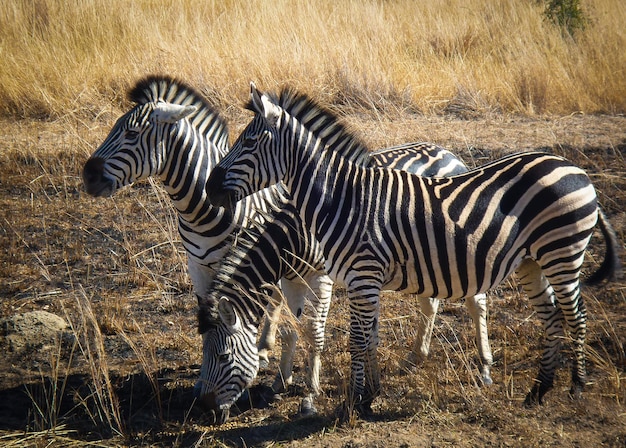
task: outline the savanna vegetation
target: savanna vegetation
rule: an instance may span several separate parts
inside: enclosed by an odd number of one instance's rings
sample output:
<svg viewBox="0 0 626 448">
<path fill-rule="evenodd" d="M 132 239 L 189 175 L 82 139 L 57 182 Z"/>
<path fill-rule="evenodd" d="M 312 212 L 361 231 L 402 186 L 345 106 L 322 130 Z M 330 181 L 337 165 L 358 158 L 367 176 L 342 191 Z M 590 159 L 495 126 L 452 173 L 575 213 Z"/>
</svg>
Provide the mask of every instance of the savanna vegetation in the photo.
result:
<svg viewBox="0 0 626 448">
<path fill-rule="evenodd" d="M 489 327 L 495 359 L 492 387 L 479 386 L 472 324 L 461 303 L 443 303 L 429 359 L 412 372 L 402 370 L 419 311 L 411 297 L 386 293 L 382 311 L 380 360 L 384 391 L 375 404 L 376 419 L 337 425 L 332 414 L 343 394 L 348 371 L 346 298 L 338 291 L 329 320 L 319 415 L 305 420 L 296 417 L 299 387 L 268 408 L 247 410 L 219 428 L 193 404 L 192 390 L 201 358 L 200 339 L 195 330 L 195 305 L 170 201 L 156 181 L 142 182 L 108 199 L 90 199 L 82 189 L 81 166 L 106 135 L 116 118 L 130 106 L 124 94 L 139 78 L 155 72 L 175 76 L 198 88 L 228 118 L 233 138 L 251 116 L 242 109 L 251 79 L 263 90 L 276 90 L 286 83 L 308 93 L 337 112 L 372 148 L 412 141 L 432 141 L 453 150 L 472 167 L 513 151 L 536 149 L 562 154 L 588 171 L 621 242 L 626 241 L 626 4 L 619 0 L 311 1 L 74 0 L 20 0 L 0 2 L 0 329 L 0 446 L 323 446 L 330 447 L 431 446 L 623 446 L 626 442 L 626 285 L 623 281 L 583 290 L 589 313 L 588 352 L 590 380 L 582 402 L 568 399 L 570 355 L 566 350 L 555 387 L 544 406 L 527 409 L 521 405 L 537 369 L 541 328 L 514 278 L 489 295 Z M 46 311 L 63 318 L 69 327 L 47 340 L 41 327 L 34 328 L 40 340 L 19 345 L 5 319 L 31 311 Z M 585 272 L 593 270 L 603 258 L 602 238 L 593 238 Z M 261 372 L 259 383 L 271 383 L 271 370 Z"/>
<path fill-rule="evenodd" d="M 54 118 L 76 113 L 92 117 L 123 101 L 125 88 L 147 72 L 166 72 L 203 87 L 224 108 L 239 104 L 250 79 L 269 89 L 287 82 L 332 103 L 429 112 L 442 111 L 460 101 L 481 109 L 530 114 L 623 113 L 626 109 L 624 80 L 626 36 L 623 28 L 626 6 L 618 0 L 582 1 L 577 9 L 556 9 L 554 3 L 540 0 L 470 1 L 326 1 L 316 2 L 281 0 L 272 2 L 143 0 L 134 2 L 94 0 L 78 0 L 70 3 L 46 0 L 3 2 L 0 6 L 1 52 L 3 64 L 0 68 L 0 112 L 3 116 Z M 565 31 L 579 15 L 585 26 Z"/>
</svg>

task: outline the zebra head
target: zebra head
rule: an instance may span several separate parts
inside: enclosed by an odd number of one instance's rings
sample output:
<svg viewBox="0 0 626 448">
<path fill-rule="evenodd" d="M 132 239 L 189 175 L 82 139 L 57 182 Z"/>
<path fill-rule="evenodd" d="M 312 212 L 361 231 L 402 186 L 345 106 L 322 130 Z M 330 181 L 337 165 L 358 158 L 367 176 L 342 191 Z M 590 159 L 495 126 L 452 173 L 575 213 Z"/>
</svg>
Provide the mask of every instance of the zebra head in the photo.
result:
<svg viewBox="0 0 626 448">
<path fill-rule="evenodd" d="M 105 197 L 110 196 L 123 186 L 159 173 L 163 170 L 166 158 L 162 151 L 166 148 L 163 140 L 168 138 L 173 127 L 196 110 L 196 106 L 187 106 L 164 102 L 140 104 L 118 119 L 116 123 L 105 140 L 85 164 L 83 171 L 83 181 L 88 194 L 98 197 Z"/>
<path fill-rule="evenodd" d="M 251 82 L 251 99 L 246 107 L 255 113 L 255 117 L 239 136 L 229 152 L 212 171 L 206 186 L 208 198 L 213 205 L 232 209 L 236 202 L 253 193 L 277 183 L 283 178 L 286 170 L 286 165 L 278 155 L 279 150 L 277 134 L 280 121 L 284 115 L 284 110 L 277 104 L 277 100 L 261 92 Z M 271 166 L 263 161 L 275 161 Z M 266 169 L 260 170 L 260 165 Z"/>
<path fill-rule="evenodd" d="M 199 331 L 202 335 L 203 341 L 203 358 L 200 373 L 200 377 L 194 388 L 194 394 L 202 407 L 214 414 L 216 422 L 223 423 L 227 420 L 231 407 L 242 394 L 245 389 L 250 386 L 259 371 L 259 358 L 256 344 L 257 330 L 257 325 L 248 326 L 243 324 L 240 313 L 228 298 L 222 297 L 216 304 L 214 300 L 198 298 L 200 307 L 198 315 L 199 321 Z"/>
<path fill-rule="evenodd" d="M 168 182 L 175 182 L 181 177 L 171 173 L 184 166 L 214 165 L 228 149 L 228 131 L 226 123 L 219 114 L 200 93 L 183 82 L 166 76 L 152 75 L 138 81 L 127 95 L 136 106 L 119 118 L 104 141 L 85 164 L 83 171 L 83 178 L 87 193 L 94 196 L 110 196 L 123 186 L 154 175 L 168 176 Z M 173 185 L 177 191 L 181 187 Z"/>
</svg>

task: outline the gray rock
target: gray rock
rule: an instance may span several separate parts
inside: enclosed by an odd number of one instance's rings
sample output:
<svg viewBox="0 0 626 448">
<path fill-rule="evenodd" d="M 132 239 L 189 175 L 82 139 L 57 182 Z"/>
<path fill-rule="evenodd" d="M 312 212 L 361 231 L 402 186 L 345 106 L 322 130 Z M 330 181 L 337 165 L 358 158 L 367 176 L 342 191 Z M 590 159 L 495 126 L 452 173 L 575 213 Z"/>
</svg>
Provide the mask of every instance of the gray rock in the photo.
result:
<svg viewBox="0 0 626 448">
<path fill-rule="evenodd" d="M 7 317 L 0 320 L 0 346 L 5 346 L 5 349 L 16 354 L 22 353 L 49 345 L 55 344 L 58 340 L 65 340 L 69 334 L 69 327 L 64 319 L 54 314 L 44 311 L 32 311 Z"/>
</svg>

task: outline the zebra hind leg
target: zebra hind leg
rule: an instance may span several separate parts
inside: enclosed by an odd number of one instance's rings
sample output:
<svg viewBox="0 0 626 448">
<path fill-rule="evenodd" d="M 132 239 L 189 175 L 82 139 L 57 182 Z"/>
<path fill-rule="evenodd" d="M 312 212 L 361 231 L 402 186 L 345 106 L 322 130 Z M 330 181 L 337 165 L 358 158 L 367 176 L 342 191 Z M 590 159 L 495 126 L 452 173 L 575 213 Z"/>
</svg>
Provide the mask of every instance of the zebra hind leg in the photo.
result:
<svg viewBox="0 0 626 448">
<path fill-rule="evenodd" d="M 561 343 L 564 336 L 562 321 L 563 315 L 556 303 L 554 290 L 543 274 L 537 263 L 532 260 L 525 260 L 518 268 L 516 272 L 522 287 L 528 296 L 530 302 L 543 325 L 544 331 L 544 338 L 543 351 L 538 375 L 534 385 L 526 396 L 524 404 L 530 406 L 543 403 L 543 399 L 546 393 L 553 388 L 554 380 Z"/>
<path fill-rule="evenodd" d="M 586 307 L 580 289 L 580 282 L 576 276 L 567 283 L 560 280 L 553 286 L 558 304 L 560 308 L 570 336 L 573 344 L 574 359 L 572 369 L 572 376 L 570 392 L 571 398 L 578 399 L 582 398 L 582 392 L 586 384 L 586 359 L 584 346 L 586 337 L 586 328 L 587 314 Z"/>
</svg>

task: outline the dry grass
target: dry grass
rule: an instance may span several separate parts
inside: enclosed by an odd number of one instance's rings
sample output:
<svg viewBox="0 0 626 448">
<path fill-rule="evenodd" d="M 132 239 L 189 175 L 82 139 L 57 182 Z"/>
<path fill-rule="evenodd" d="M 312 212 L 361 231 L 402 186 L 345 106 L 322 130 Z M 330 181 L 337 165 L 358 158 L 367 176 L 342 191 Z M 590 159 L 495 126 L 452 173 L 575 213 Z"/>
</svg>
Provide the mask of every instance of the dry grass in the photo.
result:
<svg viewBox="0 0 626 448">
<path fill-rule="evenodd" d="M 582 403 L 572 403 L 567 397 L 569 381 L 567 355 L 546 405 L 529 411 L 520 406 L 536 372 L 540 327 L 514 282 L 506 284 L 490 295 L 490 331 L 495 359 L 493 388 L 477 388 L 476 352 L 471 321 L 460 304 L 445 303 L 436 328 L 431 357 L 416 371 L 407 373 L 401 366 L 413 336 L 418 307 L 410 298 L 396 294 L 385 295 L 382 311 L 380 362 L 383 374 L 383 394 L 375 403 L 376 421 L 356 421 L 338 428 L 331 416 L 344 394 L 348 372 L 347 333 L 347 300 L 340 295 L 331 309 L 322 380 L 325 394 L 319 401 L 320 417 L 302 421 L 294 419 L 300 397 L 291 395 L 269 409 L 250 409 L 222 427 L 210 426 L 205 416 L 193 405 L 192 388 L 199 371 L 201 341 L 195 330 L 195 307 L 171 207 L 159 186 L 148 182 L 126 189 L 111 199 L 96 200 L 83 194 L 80 177 L 81 165 L 109 128 L 104 123 L 68 118 L 53 123 L 5 121 L 1 127 L 0 182 L 0 316 L 44 308 L 73 322 L 76 345 L 16 356 L 8 352 L 1 366 L 0 409 L 0 443 L 16 446 L 78 446 L 85 443 L 102 446 L 382 446 L 394 438 L 391 446 L 441 445 L 468 446 L 485 445 L 540 446 L 594 445 L 619 446 L 626 436 L 626 366 L 624 359 L 626 324 L 626 290 L 623 283 L 585 291 L 590 316 L 588 342 L 590 383 Z M 349 114 L 348 121 L 373 147 L 413 140 L 431 140 L 449 147 L 470 164 L 479 164 L 513 150 L 542 148 L 573 159 L 591 173 L 603 204 L 622 241 L 626 240 L 626 160 L 626 118 L 573 115 L 553 120 L 509 117 L 495 114 L 485 121 L 408 114 L 391 119 Z M 598 239 L 594 239 L 588 259 L 595 263 L 602 257 Z M 263 372 L 259 381 L 272 382 L 271 373 Z M 11 413 L 3 414 L 2 403 L 11 403 Z M 304 354 L 300 354 L 296 364 L 304 365 Z M 299 382 L 304 379 L 302 370 L 295 373 Z"/>
<path fill-rule="evenodd" d="M 102 139 L 125 104 L 125 88 L 150 71 L 176 75 L 199 87 L 224 111 L 235 134 L 250 116 L 237 106 L 246 98 L 249 79 L 268 90 L 289 82 L 336 108 L 373 148 L 411 141 L 433 141 L 454 150 L 470 165 L 478 165 L 514 150 L 544 149 L 570 158 L 589 172 L 621 241 L 626 241 L 626 118 L 584 113 L 626 113 L 626 36 L 623 31 L 626 8 L 619 0 L 600 0 L 582 3 L 592 22 L 572 40 L 543 19 L 541 4 L 524 0 L 496 2 L 485 0 L 417 2 L 299 1 L 222 2 L 87 0 L 70 2 L 42 0 L 0 2 L 0 197 L 0 317 L 40 308 L 65 317 L 72 325 L 73 342 L 19 355 L 4 351 L 0 371 L 0 444 L 10 446 L 313 446 L 568 446 L 623 446 L 626 435 L 626 288 L 623 283 L 584 292 L 589 310 L 588 348 L 591 383 L 581 404 L 565 398 L 569 382 L 566 360 L 546 406 L 526 411 L 520 404 L 536 372 L 540 328 L 513 281 L 490 295 L 490 335 L 496 360 L 493 388 L 478 388 L 472 323 L 459 304 L 446 303 L 436 329 L 431 358 L 413 373 L 400 368 L 414 334 L 417 305 L 406 296 L 386 295 L 382 310 L 380 359 L 384 392 L 375 403 L 378 419 L 337 427 L 331 415 L 345 391 L 347 370 L 347 300 L 339 296 L 331 310 L 322 378 L 325 395 L 319 400 L 320 417 L 302 421 L 293 418 L 300 398 L 291 396 L 269 409 L 247 411 L 223 427 L 213 427 L 193 405 L 192 390 L 201 356 L 185 259 L 176 230 L 176 217 L 163 190 L 153 182 L 142 183 L 103 201 L 84 196 L 80 175 L 82 164 Z M 589 266 L 601 258 L 601 247 L 594 238 Z M 264 371 L 259 380 L 271 382 L 271 375 Z"/>
<path fill-rule="evenodd" d="M 251 79 L 268 90 L 287 82 L 335 105 L 364 107 L 382 112 L 465 110 L 476 112 L 503 111 L 532 114 L 585 112 L 624 113 L 626 109 L 626 36 L 622 30 L 626 19 L 626 8 L 620 0 L 583 1 L 583 7 L 591 22 L 574 40 L 545 18 L 541 1 L 511 0 L 495 2 L 488 0 L 415 2 L 307 1 L 158 1 L 84 0 L 67 3 L 53 0 L 25 0 L 0 3 L 0 114 L 5 116 L 57 118 L 73 114 L 94 118 L 122 103 L 125 89 L 141 75 L 157 71 L 179 76 L 201 87 L 225 109 L 241 103 Z"/>
</svg>

